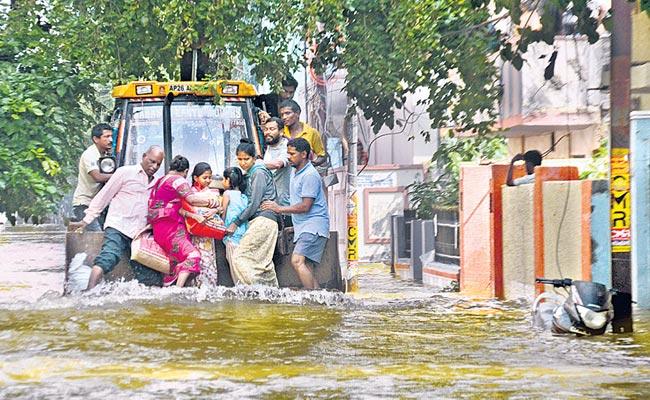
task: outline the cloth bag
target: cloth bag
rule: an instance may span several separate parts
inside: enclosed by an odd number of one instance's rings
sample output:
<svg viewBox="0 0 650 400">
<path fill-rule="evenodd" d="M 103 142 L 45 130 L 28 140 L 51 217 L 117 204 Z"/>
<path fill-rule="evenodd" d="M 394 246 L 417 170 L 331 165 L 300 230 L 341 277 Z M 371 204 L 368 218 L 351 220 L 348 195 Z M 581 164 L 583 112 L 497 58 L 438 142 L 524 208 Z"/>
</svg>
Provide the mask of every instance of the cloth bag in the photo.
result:
<svg viewBox="0 0 650 400">
<path fill-rule="evenodd" d="M 136 261 L 145 266 L 165 274 L 170 274 L 171 266 L 170 261 L 165 252 L 154 239 L 153 232 L 149 226 L 139 233 L 133 240 L 131 244 L 131 260 Z"/>
<path fill-rule="evenodd" d="M 77 253 L 72 259 L 69 265 L 66 284 L 65 285 L 65 293 L 71 293 L 83 291 L 87 288 L 92 268 L 92 267 L 84 264 L 88 255 L 84 252 L 80 253 Z"/>
</svg>

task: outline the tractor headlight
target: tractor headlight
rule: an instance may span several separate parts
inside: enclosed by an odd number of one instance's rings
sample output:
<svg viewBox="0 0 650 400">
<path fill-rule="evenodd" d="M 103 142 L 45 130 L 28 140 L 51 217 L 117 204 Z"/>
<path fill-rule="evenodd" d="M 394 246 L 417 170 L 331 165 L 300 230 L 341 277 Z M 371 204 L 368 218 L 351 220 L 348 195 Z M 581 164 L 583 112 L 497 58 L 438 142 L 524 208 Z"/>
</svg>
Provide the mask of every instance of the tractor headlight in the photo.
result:
<svg viewBox="0 0 650 400">
<path fill-rule="evenodd" d="M 136 95 L 149 95 L 153 93 L 153 86 L 151 85 L 137 85 L 135 91 L 136 89 Z"/>
<path fill-rule="evenodd" d="M 591 329 L 600 329 L 606 325 L 608 321 L 607 322 L 608 311 L 606 310 L 598 312 L 592 310 L 588 308 L 583 306 L 577 305 L 576 307 L 579 314 L 585 324 L 585 326 Z"/>
<path fill-rule="evenodd" d="M 107 156 L 103 157 L 100 157 L 99 162 L 98 160 L 99 169 L 101 173 L 110 174 L 114 173 L 116 169 L 116 161 L 114 157 L 112 156 Z"/>
<path fill-rule="evenodd" d="M 222 87 L 222 93 L 225 95 L 238 95 L 239 91 L 239 85 L 233 84 L 224 84 Z"/>
</svg>

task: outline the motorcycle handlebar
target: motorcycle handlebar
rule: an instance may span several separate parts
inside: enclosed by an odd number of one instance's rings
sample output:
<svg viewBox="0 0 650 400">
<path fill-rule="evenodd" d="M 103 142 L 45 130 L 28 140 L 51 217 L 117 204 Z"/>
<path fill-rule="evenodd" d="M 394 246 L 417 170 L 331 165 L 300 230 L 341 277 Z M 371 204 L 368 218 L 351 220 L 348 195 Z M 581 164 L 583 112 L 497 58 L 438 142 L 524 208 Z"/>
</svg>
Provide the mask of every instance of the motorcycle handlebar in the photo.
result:
<svg viewBox="0 0 650 400">
<path fill-rule="evenodd" d="M 552 286 L 556 287 L 568 287 L 572 285 L 572 279 L 568 278 L 562 279 L 551 279 L 541 278 L 537 278 L 534 280 L 538 283 L 554 285 Z"/>
</svg>

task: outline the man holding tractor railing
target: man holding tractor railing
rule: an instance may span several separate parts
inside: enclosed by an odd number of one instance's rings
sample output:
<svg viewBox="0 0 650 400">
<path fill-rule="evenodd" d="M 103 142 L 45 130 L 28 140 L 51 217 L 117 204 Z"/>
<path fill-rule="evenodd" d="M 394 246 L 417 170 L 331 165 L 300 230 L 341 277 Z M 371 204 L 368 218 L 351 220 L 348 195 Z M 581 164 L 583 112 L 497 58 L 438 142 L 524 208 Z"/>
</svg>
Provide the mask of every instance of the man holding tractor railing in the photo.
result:
<svg viewBox="0 0 650 400">
<path fill-rule="evenodd" d="M 272 211 L 279 214 L 290 214 L 293 221 L 295 244 L 291 259 L 291 263 L 305 289 L 319 289 L 319 284 L 314 273 L 314 266 L 320 263 L 329 235 L 329 216 L 325 192 L 320 175 L 310 161 L 311 146 L 305 138 L 296 138 L 289 141 L 287 145 L 288 159 L 293 168 L 290 185 L 290 206 L 281 206 L 272 201 L 266 201 L 262 203 L 262 209 Z"/>
<path fill-rule="evenodd" d="M 279 112 L 279 105 L 282 101 L 294 99 L 293 98 L 299 83 L 291 75 L 287 75 L 282 82 L 282 89 L 278 94 L 272 93 L 260 95 L 254 98 L 253 103 L 259 110 L 258 115 L 260 120 L 260 124 L 263 125 L 272 117 L 280 117 Z"/>
<path fill-rule="evenodd" d="M 286 100 L 279 104 L 280 117 L 285 124 L 284 131 L 284 136 L 290 139 L 304 138 L 310 144 L 311 154 L 310 162 L 316 167 L 321 169 L 326 168 L 328 159 L 325 147 L 322 140 L 320 132 L 306 123 L 299 120 L 301 109 L 297 102 L 290 100 Z"/>
<path fill-rule="evenodd" d="M 82 153 L 79 163 L 78 183 L 73 196 L 73 215 L 75 221 L 81 221 L 85 215 L 85 211 L 88 207 L 91 201 L 99 191 L 104 183 L 113 175 L 100 172 L 99 165 L 99 158 L 110 153 L 112 148 L 112 142 L 113 132 L 111 126 L 105 123 L 100 123 L 93 127 L 91 133 L 91 138 L 94 143 Z M 102 231 L 103 215 L 101 215 L 93 221 L 85 228 L 89 231 Z"/>
</svg>

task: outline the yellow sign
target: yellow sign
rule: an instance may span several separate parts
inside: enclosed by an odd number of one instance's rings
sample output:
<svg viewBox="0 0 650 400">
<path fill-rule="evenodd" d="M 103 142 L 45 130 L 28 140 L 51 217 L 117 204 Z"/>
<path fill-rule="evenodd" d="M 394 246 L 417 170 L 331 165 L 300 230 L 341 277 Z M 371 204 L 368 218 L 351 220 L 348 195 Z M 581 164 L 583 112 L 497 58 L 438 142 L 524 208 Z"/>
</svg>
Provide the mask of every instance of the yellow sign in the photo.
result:
<svg viewBox="0 0 650 400">
<path fill-rule="evenodd" d="M 350 200 L 349 199 L 347 221 L 348 219 L 347 246 L 347 257 L 348 261 L 358 261 L 358 234 L 357 207 L 357 199 L 356 194 L 353 194 Z"/>
<path fill-rule="evenodd" d="M 629 157 L 629 150 L 624 148 L 612 148 L 610 191 L 611 197 L 610 216 L 611 236 L 612 252 L 617 253 L 626 252 L 630 252 L 631 248 L 631 207 L 630 184 Z"/>
</svg>

